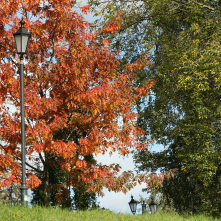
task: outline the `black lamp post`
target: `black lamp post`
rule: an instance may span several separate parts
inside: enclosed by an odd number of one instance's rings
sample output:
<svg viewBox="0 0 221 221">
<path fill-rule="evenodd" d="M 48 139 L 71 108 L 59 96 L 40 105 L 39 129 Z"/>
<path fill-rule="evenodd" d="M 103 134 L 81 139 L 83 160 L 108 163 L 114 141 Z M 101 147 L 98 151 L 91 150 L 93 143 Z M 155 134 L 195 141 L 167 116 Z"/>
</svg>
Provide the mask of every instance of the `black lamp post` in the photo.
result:
<svg viewBox="0 0 221 221">
<path fill-rule="evenodd" d="M 144 200 L 143 199 L 142 210 L 142 214 L 146 213 L 146 205 Z"/>
<path fill-rule="evenodd" d="M 25 160 L 25 129 L 24 102 L 24 68 L 23 55 L 26 54 L 31 36 L 24 27 L 25 21 L 23 21 L 23 17 L 20 22 L 21 26 L 17 32 L 14 35 L 16 45 L 17 53 L 20 54 L 20 87 L 21 101 L 20 99 L 21 105 L 21 141 L 22 161 L 22 181 L 20 189 L 21 189 L 21 197 L 22 203 L 23 205 L 27 205 L 28 201 L 27 191 L 28 189 L 26 185 L 26 179 Z"/>
<path fill-rule="evenodd" d="M 149 205 L 151 212 L 152 213 L 156 213 L 157 208 L 157 204 L 158 203 L 154 202 L 153 198 L 151 198 L 152 200 Z"/>
<path fill-rule="evenodd" d="M 134 200 L 132 194 L 131 196 L 131 201 L 129 203 L 130 208 L 132 213 L 134 214 L 132 215 L 135 215 L 137 206 L 137 202 Z"/>
</svg>

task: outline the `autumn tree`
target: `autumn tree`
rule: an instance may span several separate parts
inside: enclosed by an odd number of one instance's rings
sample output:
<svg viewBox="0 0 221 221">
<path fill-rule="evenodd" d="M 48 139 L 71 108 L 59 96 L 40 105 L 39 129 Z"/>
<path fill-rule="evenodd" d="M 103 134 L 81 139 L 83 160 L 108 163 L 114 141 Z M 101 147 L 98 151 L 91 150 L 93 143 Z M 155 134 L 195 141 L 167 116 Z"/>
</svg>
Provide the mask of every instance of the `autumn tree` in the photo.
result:
<svg viewBox="0 0 221 221">
<path fill-rule="evenodd" d="M 82 182 L 89 193 L 95 192 L 101 196 L 103 187 L 113 191 L 126 191 L 136 185 L 138 178 L 129 171 L 117 176 L 121 165 L 101 165 L 93 161 L 87 162 L 84 157 L 100 153 L 113 152 L 118 151 L 122 156 L 130 153 L 132 148 L 139 150 L 148 148 L 150 140 L 143 142 L 135 138 L 145 135 L 145 131 L 138 127 L 135 122 L 137 115 L 130 109 L 141 96 L 147 95 L 154 82 L 151 80 L 141 87 L 134 89 L 135 72 L 145 68 L 149 63 L 145 53 L 137 61 L 126 64 L 123 74 L 118 71 L 121 63 L 119 52 L 111 52 L 107 40 L 99 41 L 96 36 L 88 30 L 89 24 L 77 13 L 72 9 L 73 1 L 69 0 L 60 1 L 54 0 L 45 1 L 39 0 L 32 1 L 22 0 L 8 1 L 2 0 L 0 4 L 1 9 L 0 18 L 0 42 L 1 52 L 0 57 L 1 61 L 0 66 L 0 133 L 1 139 L 5 143 L 0 145 L 1 149 L 0 160 L 0 175 L 4 175 L 6 171 L 11 171 L 10 175 L 4 176 L 0 186 L 10 185 L 12 182 L 21 183 L 21 158 L 20 109 L 19 58 L 16 53 L 13 35 L 19 27 L 19 21 L 24 15 L 25 27 L 32 35 L 25 61 L 24 91 L 25 95 L 25 122 L 27 181 L 27 187 L 33 189 L 42 184 L 43 200 L 43 205 L 48 206 L 51 188 L 49 173 L 50 166 L 55 164 L 52 156 L 59 157 L 56 162 L 69 178 L 56 186 L 56 205 L 62 204 L 64 200 L 64 189 L 70 186 L 78 187 Z M 53 137 L 54 132 L 64 129 L 66 130 L 65 138 L 59 139 Z M 119 114 L 123 116 L 124 126 L 119 130 L 116 119 Z M 87 13 L 90 7 L 86 6 L 81 8 L 83 12 Z M 7 104 L 12 105 L 16 111 L 10 112 Z M 69 140 L 70 136 L 75 136 L 75 140 Z M 110 31 L 112 27 L 110 24 L 106 31 Z M 41 166 L 37 166 L 40 160 Z M 42 174 L 38 178 L 37 174 Z"/>
<path fill-rule="evenodd" d="M 137 103 L 137 109 L 139 114 L 138 125 L 147 131 L 154 140 L 165 146 L 165 150 L 160 153 L 152 153 L 146 150 L 134 156 L 139 170 L 160 169 L 164 170 L 175 168 L 180 172 L 176 174 L 176 178 L 169 181 L 165 180 L 163 193 L 167 195 L 168 199 L 173 199 L 173 204 L 180 213 L 187 211 L 193 212 L 208 212 L 214 215 L 220 215 L 220 189 L 220 119 L 221 106 L 220 87 L 221 78 L 220 65 L 221 34 L 220 29 L 220 1 L 209 1 L 205 0 L 195 1 L 175 1 L 171 0 L 159 1 L 152 0 L 148 1 L 142 0 L 123 1 L 119 0 L 107 1 L 89 0 L 94 12 L 103 16 L 93 27 L 100 28 L 100 38 L 108 38 L 113 49 L 119 48 L 124 52 L 122 60 L 126 63 L 134 61 L 144 52 L 149 51 L 152 64 L 148 69 L 137 72 L 137 85 L 141 86 L 151 79 L 157 80 L 155 86 L 152 90 L 152 99 L 140 99 Z M 105 28 L 113 21 L 118 22 L 118 30 L 110 34 L 105 32 Z M 177 196 L 177 185 L 182 186 L 179 190 L 182 197 Z M 195 202 L 195 208 L 191 205 Z"/>
</svg>

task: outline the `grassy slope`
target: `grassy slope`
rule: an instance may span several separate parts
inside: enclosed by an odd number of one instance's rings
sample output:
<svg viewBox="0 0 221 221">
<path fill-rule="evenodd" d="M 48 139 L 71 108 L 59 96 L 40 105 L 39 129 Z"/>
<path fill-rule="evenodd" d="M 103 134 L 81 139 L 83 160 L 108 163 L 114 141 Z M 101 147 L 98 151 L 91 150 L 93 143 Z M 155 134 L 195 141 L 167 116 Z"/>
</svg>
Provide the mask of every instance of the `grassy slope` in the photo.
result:
<svg viewBox="0 0 221 221">
<path fill-rule="evenodd" d="M 27 207 L 19 207 L 21 206 L 9 207 L 0 205 L 0 221 L 14 221 L 12 220 L 21 221 L 76 221 L 117 221 L 142 221 L 146 220 L 153 221 L 204 221 L 221 220 L 221 219 L 213 219 L 210 217 L 199 216 L 195 216 L 184 218 L 178 215 L 162 214 L 154 214 L 138 215 L 134 216 L 130 214 L 116 214 L 112 212 L 108 211 L 97 210 L 87 211 L 75 213 L 71 211 L 49 208 L 48 209 L 39 207 L 35 207 L 31 209 Z"/>
</svg>

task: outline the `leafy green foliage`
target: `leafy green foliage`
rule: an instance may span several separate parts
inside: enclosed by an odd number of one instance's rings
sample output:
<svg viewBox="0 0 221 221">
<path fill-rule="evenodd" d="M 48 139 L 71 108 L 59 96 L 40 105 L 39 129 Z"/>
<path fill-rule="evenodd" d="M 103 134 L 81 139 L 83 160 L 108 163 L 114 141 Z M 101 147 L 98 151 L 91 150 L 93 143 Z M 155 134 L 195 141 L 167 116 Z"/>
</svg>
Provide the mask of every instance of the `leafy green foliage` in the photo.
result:
<svg viewBox="0 0 221 221">
<path fill-rule="evenodd" d="M 42 184 L 40 184 L 37 188 L 33 189 L 33 198 L 31 202 L 34 205 L 48 206 L 44 204 L 45 201 L 45 197 L 48 197 L 48 201 L 49 201 L 48 205 L 53 206 L 57 206 L 56 203 L 56 196 L 60 196 L 59 192 L 58 193 L 57 187 L 63 182 L 67 180 L 67 177 L 65 171 L 63 171 L 57 163 L 55 163 L 55 165 L 49 167 L 49 172 L 48 170 L 49 176 L 49 187 L 47 196 L 45 196 L 44 191 L 45 179 L 44 181 L 45 176 L 41 174 L 39 174 L 39 179 L 42 180 Z M 59 190 L 60 190 L 60 193 L 63 193 L 62 196 L 65 195 L 66 197 L 64 201 L 60 202 L 60 206 L 63 208 L 71 208 L 72 204 L 70 196 L 70 192 L 68 188 L 64 186 L 60 186 Z M 56 162 L 58 160 L 56 157 L 51 157 L 52 160 Z"/>
<path fill-rule="evenodd" d="M 97 196 L 96 198 L 96 193 L 89 194 L 91 193 L 87 192 L 84 185 L 81 186 L 76 188 L 73 188 L 74 194 L 73 198 L 74 204 L 75 209 L 78 210 L 85 210 L 90 208 L 94 208 L 95 209 L 97 207 L 96 202 Z"/>
</svg>

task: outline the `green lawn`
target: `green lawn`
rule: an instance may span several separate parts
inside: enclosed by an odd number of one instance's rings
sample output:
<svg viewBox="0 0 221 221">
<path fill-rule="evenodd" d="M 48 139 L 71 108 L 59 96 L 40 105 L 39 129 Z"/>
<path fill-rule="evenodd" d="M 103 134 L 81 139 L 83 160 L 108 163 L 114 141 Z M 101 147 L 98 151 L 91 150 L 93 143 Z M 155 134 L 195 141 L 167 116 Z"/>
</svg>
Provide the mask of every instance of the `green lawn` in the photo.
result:
<svg viewBox="0 0 221 221">
<path fill-rule="evenodd" d="M 14 220 L 23 221 L 75 221 L 73 220 L 80 221 L 120 221 L 139 221 L 143 220 L 158 221 L 204 221 L 221 220 L 221 219 L 214 219 L 211 217 L 206 217 L 202 215 L 200 216 L 190 216 L 185 218 L 178 215 L 162 214 L 154 214 L 136 215 L 134 216 L 130 214 L 117 214 L 109 211 L 95 210 L 89 211 L 75 212 L 64 210 L 51 208 L 47 208 L 35 207 L 33 208 L 16 206 L 10 207 L 0 205 L 0 221 L 10 221 Z"/>
</svg>

